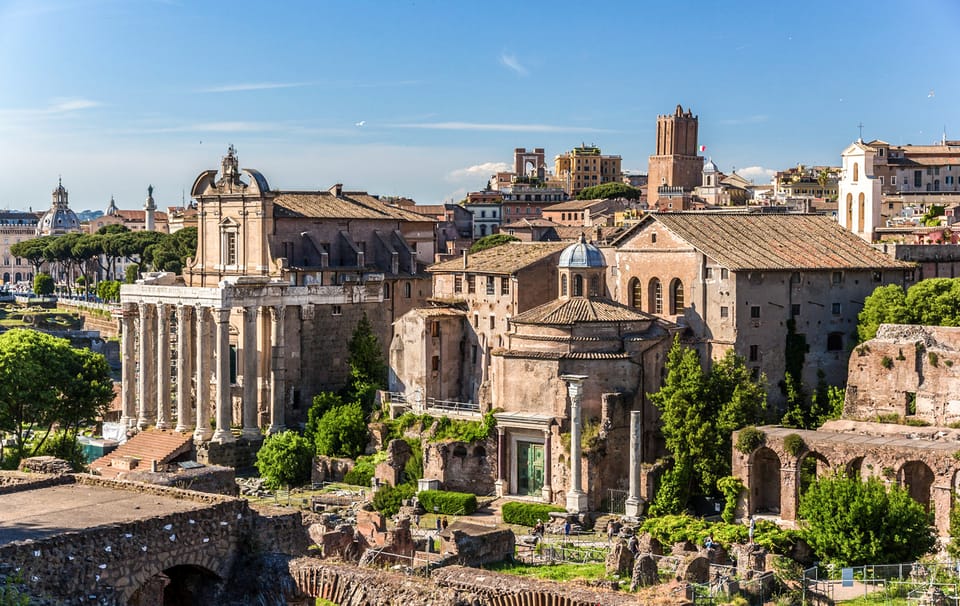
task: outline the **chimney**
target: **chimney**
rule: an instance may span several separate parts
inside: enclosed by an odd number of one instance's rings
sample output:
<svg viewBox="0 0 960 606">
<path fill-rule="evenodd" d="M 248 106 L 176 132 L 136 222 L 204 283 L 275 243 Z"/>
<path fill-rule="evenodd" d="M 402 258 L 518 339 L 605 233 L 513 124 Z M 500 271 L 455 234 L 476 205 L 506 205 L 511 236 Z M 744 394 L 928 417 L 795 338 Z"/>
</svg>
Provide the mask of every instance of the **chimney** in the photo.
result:
<svg viewBox="0 0 960 606">
<path fill-rule="evenodd" d="M 463 269 L 467 269 L 468 267 L 468 252 L 470 252 L 466 249 L 463 249 L 462 254 L 463 265 Z"/>
<path fill-rule="evenodd" d="M 342 190 L 343 184 L 338 183 L 330 188 L 329 192 L 338 198 L 342 196 Z"/>
</svg>

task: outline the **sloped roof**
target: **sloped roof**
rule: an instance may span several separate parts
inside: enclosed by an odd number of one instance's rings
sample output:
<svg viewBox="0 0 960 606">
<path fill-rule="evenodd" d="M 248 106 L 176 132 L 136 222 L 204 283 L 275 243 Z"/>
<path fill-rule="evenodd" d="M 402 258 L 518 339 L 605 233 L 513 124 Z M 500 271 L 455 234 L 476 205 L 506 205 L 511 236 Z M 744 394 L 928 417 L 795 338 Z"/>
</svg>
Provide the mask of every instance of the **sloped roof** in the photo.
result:
<svg viewBox="0 0 960 606">
<path fill-rule="evenodd" d="M 548 302 L 511 318 L 511 323 L 522 324 L 571 325 L 577 323 L 604 322 L 647 321 L 655 319 L 651 315 L 603 297 L 572 297 L 565 300 L 559 299 Z"/>
<path fill-rule="evenodd" d="M 408 221 L 434 221 L 434 219 L 403 208 L 386 204 L 375 197 L 363 192 L 345 192 L 339 197 L 327 191 L 309 192 L 292 192 L 280 191 L 274 199 L 274 216 L 280 217 L 336 218 L 351 219 L 390 219 Z"/>
<path fill-rule="evenodd" d="M 574 199 L 562 202 L 561 202 L 544 207 L 544 212 L 583 210 L 607 202 L 607 199 L 598 199 L 580 200 Z"/>
<path fill-rule="evenodd" d="M 468 267 L 464 268 L 462 259 L 455 259 L 436 264 L 426 270 L 431 273 L 458 272 L 504 274 L 511 274 L 516 271 L 563 250 L 569 244 L 564 242 L 509 242 L 509 243 L 468 255 Z"/>
<path fill-rule="evenodd" d="M 615 241 L 615 247 L 650 221 L 656 221 L 723 266 L 735 271 L 750 270 L 822 270 L 845 269 L 912 269 L 913 264 L 893 259 L 842 227 L 831 218 L 821 215 L 795 214 L 733 214 L 702 212 L 652 214 Z"/>
</svg>

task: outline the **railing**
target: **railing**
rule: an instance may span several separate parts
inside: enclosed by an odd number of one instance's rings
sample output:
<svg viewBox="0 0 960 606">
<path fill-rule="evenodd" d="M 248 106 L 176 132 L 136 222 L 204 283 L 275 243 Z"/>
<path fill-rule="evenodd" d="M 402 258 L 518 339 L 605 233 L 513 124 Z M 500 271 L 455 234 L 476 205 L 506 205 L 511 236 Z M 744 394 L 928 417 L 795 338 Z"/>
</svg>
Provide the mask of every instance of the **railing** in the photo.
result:
<svg viewBox="0 0 960 606">
<path fill-rule="evenodd" d="M 444 416 L 451 415 L 480 416 L 481 410 L 478 403 L 430 398 L 423 399 L 408 397 L 405 393 L 399 392 L 384 391 L 383 394 L 390 405 L 395 406 L 404 406 L 417 413 L 435 413 Z"/>
</svg>

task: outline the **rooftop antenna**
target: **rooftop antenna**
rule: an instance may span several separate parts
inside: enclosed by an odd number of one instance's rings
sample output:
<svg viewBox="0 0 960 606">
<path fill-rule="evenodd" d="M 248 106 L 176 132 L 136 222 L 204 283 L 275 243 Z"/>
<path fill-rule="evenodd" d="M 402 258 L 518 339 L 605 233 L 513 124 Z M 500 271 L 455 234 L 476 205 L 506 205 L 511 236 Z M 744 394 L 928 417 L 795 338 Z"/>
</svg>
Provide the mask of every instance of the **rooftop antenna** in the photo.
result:
<svg viewBox="0 0 960 606">
<path fill-rule="evenodd" d="M 863 142 L 862 135 L 862 130 L 864 125 L 863 125 L 862 122 L 858 123 L 859 133 L 859 137 L 858 142 L 861 143 Z"/>
</svg>

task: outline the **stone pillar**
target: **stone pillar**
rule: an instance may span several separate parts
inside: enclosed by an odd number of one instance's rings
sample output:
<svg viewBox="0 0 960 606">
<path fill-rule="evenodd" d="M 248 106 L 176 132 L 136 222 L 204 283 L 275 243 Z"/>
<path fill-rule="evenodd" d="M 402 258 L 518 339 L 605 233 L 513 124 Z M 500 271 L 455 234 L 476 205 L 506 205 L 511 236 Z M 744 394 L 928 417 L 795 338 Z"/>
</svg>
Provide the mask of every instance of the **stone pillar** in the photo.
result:
<svg viewBox="0 0 960 606">
<path fill-rule="evenodd" d="M 566 508 L 569 513 L 580 513 L 586 511 L 588 506 L 588 498 L 581 488 L 581 459 L 582 455 L 580 442 L 581 436 L 581 411 L 582 381 L 588 377 L 581 375 L 564 375 L 560 378 L 567 383 L 570 402 L 570 430 L 571 436 L 570 459 L 570 488 L 566 496 Z"/>
<path fill-rule="evenodd" d="M 281 305 L 276 305 L 271 308 L 272 317 L 271 334 L 271 377 L 272 381 L 270 426 L 269 430 L 270 434 L 282 431 L 285 427 L 284 413 L 285 409 L 285 366 L 284 349 L 285 345 L 284 328 L 285 307 Z"/>
<path fill-rule="evenodd" d="M 164 430 L 170 429 L 171 403 L 170 332 L 169 316 L 170 306 L 159 302 L 156 306 L 157 322 L 156 361 L 157 419 L 156 428 Z"/>
<path fill-rule="evenodd" d="M 122 307 L 121 331 L 122 357 L 122 373 L 121 382 L 122 412 L 121 423 L 128 428 L 133 427 L 137 421 L 137 378 L 135 313 L 137 315 L 137 305 L 133 303 L 124 303 Z"/>
<path fill-rule="evenodd" d="M 174 431 L 183 432 L 190 431 L 194 423 L 191 404 L 191 384 L 193 372 L 192 355 L 192 337 L 193 333 L 191 329 L 192 319 L 191 307 L 182 304 L 176 306 L 177 320 L 177 402 L 177 424 Z"/>
<path fill-rule="evenodd" d="M 508 475 L 509 465 L 507 459 L 507 448 L 506 429 L 498 424 L 497 426 L 497 479 L 495 483 L 495 493 L 497 497 L 502 497 L 509 493 L 509 484 Z"/>
<path fill-rule="evenodd" d="M 625 513 L 627 517 L 638 518 L 642 513 L 641 508 L 642 502 L 640 497 L 642 444 L 642 411 L 631 411 L 630 428 L 629 494 L 625 504 Z"/>
<path fill-rule="evenodd" d="M 208 317 L 207 309 L 198 305 L 195 310 L 196 322 L 195 336 L 196 348 L 196 427 L 193 440 L 197 443 L 209 440 L 213 433 L 209 423 L 210 415 L 209 389 L 211 372 L 210 367 L 211 362 L 210 339 L 210 323 Z"/>
<path fill-rule="evenodd" d="M 542 499 L 547 503 L 552 503 L 552 433 L 549 427 L 544 430 L 544 482 L 542 488 Z"/>
<path fill-rule="evenodd" d="M 230 362 L 229 329 L 230 308 L 215 308 L 214 315 L 216 326 L 216 429 L 211 439 L 216 442 L 223 443 L 231 442 L 235 439 L 231 431 L 232 417 L 232 405 L 230 395 Z"/>
<path fill-rule="evenodd" d="M 258 363 L 257 346 L 257 320 L 258 308 L 251 306 L 243 308 L 244 325 L 243 334 L 243 347 L 242 351 L 244 360 L 243 375 L 242 414 L 243 436 L 250 439 L 259 439 L 261 435 L 258 425 L 257 368 Z"/>
<path fill-rule="evenodd" d="M 140 429 L 144 429 L 153 423 L 156 410 L 155 394 L 156 382 L 155 376 L 157 371 L 154 363 L 155 343 L 156 332 L 153 323 L 152 305 L 141 303 L 139 307 L 139 365 L 138 388 L 138 419 L 137 424 Z"/>
</svg>

